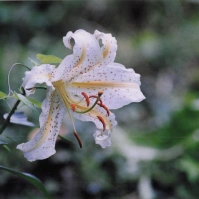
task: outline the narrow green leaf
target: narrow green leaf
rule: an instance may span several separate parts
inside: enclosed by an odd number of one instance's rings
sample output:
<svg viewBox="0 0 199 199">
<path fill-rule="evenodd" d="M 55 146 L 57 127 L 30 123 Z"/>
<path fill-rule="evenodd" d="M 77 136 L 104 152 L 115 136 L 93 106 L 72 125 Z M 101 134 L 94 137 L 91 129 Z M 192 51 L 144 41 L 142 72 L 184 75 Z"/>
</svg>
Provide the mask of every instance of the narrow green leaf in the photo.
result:
<svg viewBox="0 0 199 199">
<path fill-rule="evenodd" d="M 39 64 L 37 62 L 30 58 L 28 58 L 34 66 L 38 66 Z"/>
<path fill-rule="evenodd" d="M 59 139 L 60 138 L 64 141 L 68 142 L 73 143 L 72 141 L 64 137 L 59 134 L 58 137 L 59 135 Z"/>
<path fill-rule="evenodd" d="M 9 136 L 7 135 L 2 135 L 7 139 L 11 141 L 10 142 L 8 141 L 10 143 L 14 143 L 12 142 L 16 143 L 17 141 Z"/>
<path fill-rule="evenodd" d="M 9 153 L 11 150 L 7 145 L 3 145 L 3 146 Z"/>
<path fill-rule="evenodd" d="M 26 180 L 29 182 L 44 194 L 47 199 L 50 199 L 51 198 L 49 194 L 45 188 L 43 184 L 38 178 L 31 174 L 17 171 L 3 166 L 1 165 L 0 164 L 0 169 L 7 171 L 15 175 L 17 175 L 17 176 Z"/>
<path fill-rule="evenodd" d="M 4 99 L 7 98 L 7 94 L 3 93 L 5 92 L 0 91 L 0 99 Z"/>
<path fill-rule="evenodd" d="M 51 55 L 49 55 L 37 54 L 36 56 L 38 60 L 41 60 L 39 61 L 43 64 L 57 64 L 61 63 L 62 59 L 59 58 L 55 56 Z"/>
<path fill-rule="evenodd" d="M 31 101 L 30 101 L 25 97 L 22 95 L 18 93 L 14 92 L 14 97 L 20 100 L 26 105 L 33 111 L 36 113 L 37 113 L 37 109 L 36 108 Z"/>
<path fill-rule="evenodd" d="M 28 98 L 29 101 L 33 103 L 33 105 L 39 108 L 41 108 L 41 104 L 43 104 L 39 101 L 31 98 Z"/>
</svg>

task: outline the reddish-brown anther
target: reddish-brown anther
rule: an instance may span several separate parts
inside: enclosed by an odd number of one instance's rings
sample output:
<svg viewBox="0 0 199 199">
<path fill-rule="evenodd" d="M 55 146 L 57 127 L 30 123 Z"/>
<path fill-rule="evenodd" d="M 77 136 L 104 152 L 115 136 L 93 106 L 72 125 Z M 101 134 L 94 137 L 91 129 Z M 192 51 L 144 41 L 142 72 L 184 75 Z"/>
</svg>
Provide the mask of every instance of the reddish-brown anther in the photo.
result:
<svg viewBox="0 0 199 199">
<path fill-rule="evenodd" d="M 76 107 L 76 105 L 75 104 L 71 104 L 71 108 L 73 112 L 75 111 Z"/>
<path fill-rule="evenodd" d="M 74 131 L 74 134 L 79 144 L 80 148 L 82 148 L 82 142 L 78 134 L 76 134 L 78 133 Z"/>
<path fill-rule="evenodd" d="M 90 104 L 90 100 L 88 96 L 85 92 L 80 93 L 83 95 L 86 101 L 88 107 Z"/>
<path fill-rule="evenodd" d="M 110 116 L 110 112 L 107 106 L 103 104 L 100 102 L 96 103 L 101 107 L 105 109 L 107 113 L 108 116 Z"/>
<path fill-rule="evenodd" d="M 103 125 L 103 131 L 107 130 L 106 129 L 106 124 L 102 116 L 97 116 L 97 117 Z"/>
</svg>

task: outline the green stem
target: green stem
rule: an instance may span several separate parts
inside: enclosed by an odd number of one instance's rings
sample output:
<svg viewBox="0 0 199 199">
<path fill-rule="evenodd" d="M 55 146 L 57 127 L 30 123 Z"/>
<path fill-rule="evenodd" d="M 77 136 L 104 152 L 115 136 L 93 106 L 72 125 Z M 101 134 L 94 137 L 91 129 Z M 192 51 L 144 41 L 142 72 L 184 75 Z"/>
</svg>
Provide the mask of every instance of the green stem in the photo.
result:
<svg viewBox="0 0 199 199">
<path fill-rule="evenodd" d="M 17 100 L 10 112 L 4 122 L 0 129 L 0 134 L 2 134 L 6 127 L 9 125 L 11 116 L 12 116 L 20 103 L 20 100 Z M 31 70 L 30 68 L 20 63 L 16 63 L 12 65 L 9 70 L 7 78 L 8 84 L 9 92 L 8 96 L 10 96 L 11 91 L 10 84 L 10 74 L 12 70 L 15 66 L 19 65 L 23 66 L 29 70 Z M 22 95 L 25 95 L 25 92 L 23 88 L 22 91 Z"/>
<path fill-rule="evenodd" d="M 0 129 L 0 134 L 2 134 L 6 127 L 9 125 L 11 116 L 12 116 L 17 108 L 21 101 L 19 100 L 17 100 L 12 109 L 8 115 Z M 25 92 L 24 89 L 22 95 L 25 95 Z"/>
</svg>

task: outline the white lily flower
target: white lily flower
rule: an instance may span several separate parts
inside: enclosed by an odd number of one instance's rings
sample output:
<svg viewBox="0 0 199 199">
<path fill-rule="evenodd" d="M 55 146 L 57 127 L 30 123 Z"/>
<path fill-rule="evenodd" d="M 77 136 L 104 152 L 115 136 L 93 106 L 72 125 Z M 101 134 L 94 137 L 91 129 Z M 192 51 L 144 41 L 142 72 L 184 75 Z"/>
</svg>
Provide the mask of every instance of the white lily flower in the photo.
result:
<svg viewBox="0 0 199 199">
<path fill-rule="evenodd" d="M 64 114 L 67 110 L 74 128 L 74 133 L 81 147 L 81 141 L 76 131 L 73 120 L 73 116 L 78 119 L 84 121 L 91 121 L 95 123 L 98 130 L 94 135 L 95 142 L 104 148 L 111 145 L 110 134 L 117 123 L 115 119 L 115 115 L 108 109 L 116 109 L 133 102 L 140 102 L 145 98 L 140 89 L 140 75 L 135 73 L 133 69 L 127 69 L 122 65 L 114 62 L 117 49 L 117 43 L 115 38 L 110 34 L 105 34 L 96 30 L 93 35 L 83 30 L 79 30 L 73 33 L 69 31 L 63 40 L 66 47 L 71 48 L 70 39 L 73 38 L 75 42 L 73 49 L 73 54 L 66 56 L 57 69 L 54 65 L 45 64 L 33 67 L 31 71 L 26 72 L 23 81 L 23 86 L 27 95 L 33 94 L 35 90 L 33 85 L 37 84 L 46 83 L 47 89 L 47 95 L 42 104 L 42 112 L 39 118 L 40 125 L 40 129 L 34 138 L 28 142 L 18 145 L 17 148 L 21 150 L 26 158 L 30 161 L 47 158 L 55 153 L 55 144 L 60 128 Z M 100 47 L 99 40 L 102 40 L 103 47 Z"/>
</svg>

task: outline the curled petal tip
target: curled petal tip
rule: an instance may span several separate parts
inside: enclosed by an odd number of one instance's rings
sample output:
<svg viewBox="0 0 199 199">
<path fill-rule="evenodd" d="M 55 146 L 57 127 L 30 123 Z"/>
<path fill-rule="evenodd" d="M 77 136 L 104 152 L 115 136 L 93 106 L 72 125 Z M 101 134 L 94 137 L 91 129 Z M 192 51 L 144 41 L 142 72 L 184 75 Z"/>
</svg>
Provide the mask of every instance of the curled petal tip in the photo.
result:
<svg viewBox="0 0 199 199">
<path fill-rule="evenodd" d="M 105 148 L 111 146 L 110 132 L 108 130 L 107 134 L 103 133 L 103 135 L 100 131 L 96 131 L 96 132 L 93 136 L 96 144 L 98 144 L 103 148 Z"/>
<path fill-rule="evenodd" d="M 73 32 L 69 31 L 66 35 L 67 36 L 63 37 L 63 42 L 66 47 L 70 49 L 72 49 L 72 48 L 70 41 L 71 37 L 72 39 Z"/>
</svg>

